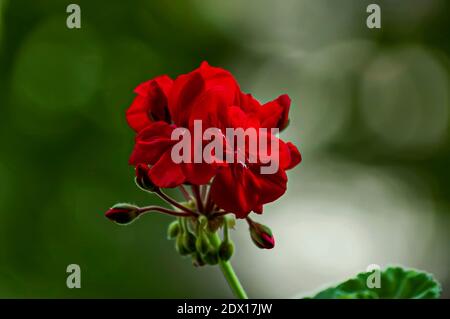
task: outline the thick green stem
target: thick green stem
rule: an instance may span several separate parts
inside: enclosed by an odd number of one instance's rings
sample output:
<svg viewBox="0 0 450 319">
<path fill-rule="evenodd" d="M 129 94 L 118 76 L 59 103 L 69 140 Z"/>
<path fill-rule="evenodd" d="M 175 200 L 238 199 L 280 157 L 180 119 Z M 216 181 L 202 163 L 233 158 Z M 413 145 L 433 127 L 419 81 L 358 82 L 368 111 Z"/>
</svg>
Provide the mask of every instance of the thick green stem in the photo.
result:
<svg viewBox="0 0 450 319">
<path fill-rule="evenodd" d="M 233 267 L 229 261 L 224 261 L 220 260 L 219 265 L 223 273 L 225 278 L 236 297 L 240 299 L 249 299 L 237 276 L 234 271 Z M 216 250 L 220 246 L 221 240 L 217 232 L 210 236 L 211 243 L 215 246 Z"/>
</svg>

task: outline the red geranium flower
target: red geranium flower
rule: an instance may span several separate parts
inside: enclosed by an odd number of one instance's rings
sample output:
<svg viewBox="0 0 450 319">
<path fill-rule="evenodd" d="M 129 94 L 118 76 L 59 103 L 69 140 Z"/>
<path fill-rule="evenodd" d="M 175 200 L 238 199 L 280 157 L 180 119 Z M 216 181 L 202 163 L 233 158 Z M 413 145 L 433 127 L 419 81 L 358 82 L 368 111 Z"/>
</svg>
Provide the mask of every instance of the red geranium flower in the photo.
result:
<svg viewBox="0 0 450 319">
<path fill-rule="evenodd" d="M 261 213 L 263 205 L 279 198 L 286 191 L 287 177 L 285 171 L 297 165 L 301 160 L 301 155 L 293 143 L 285 143 L 269 132 L 273 127 L 282 130 L 287 126 L 290 103 L 290 98 L 286 95 L 282 95 L 276 99 L 265 104 L 260 103 L 250 95 L 242 93 L 237 82 L 229 71 L 219 68 L 211 67 L 204 61 L 199 68 L 187 74 L 179 76 L 173 81 L 167 76 L 161 76 L 139 85 L 135 90 L 137 96 L 126 113 L 128 123 L 137 133 L 135 146 L 129 164 L 136 165 L 149 165 L 148 176 L 154 185 L 161 188 L 174 187 L 184 184 L 202 185 L 211 183 L 210 201 L 205 208 L 211 209 L 216 206 L 224 211 L 233 213 L 240 218 L 244 218 L 252 211 Z M 216 128 L 224 133 L 227 128 L 266 128 L 267 132 L 258 132 L 257 140 L 266 139 L 268 147 L 275 142 L 278 146 L 276 157 L 278 169 L 271 174 L 261 174 L 262 161 L 250 162 L 252 152 L 246 144 L 245 148 L 234 152 L 242 154 L 240 162 L 227 163 L 222 161 L 194 163 L 175 163 L 170 155 L 177 141 L 171 138 L 172 132 L 178 128 L 183 128 L 189 133 L 194 133 L 195 121 L 202 121 L 202 133 L 209 128 Z M 223 134 L 224 152 L 227 153 L 230 142 Z M 259 158 L 263 155 L 262 150 L 257 149 Z M 193 156 L 195 150 L 191 149 L 189 156 Z"/>
</svg>

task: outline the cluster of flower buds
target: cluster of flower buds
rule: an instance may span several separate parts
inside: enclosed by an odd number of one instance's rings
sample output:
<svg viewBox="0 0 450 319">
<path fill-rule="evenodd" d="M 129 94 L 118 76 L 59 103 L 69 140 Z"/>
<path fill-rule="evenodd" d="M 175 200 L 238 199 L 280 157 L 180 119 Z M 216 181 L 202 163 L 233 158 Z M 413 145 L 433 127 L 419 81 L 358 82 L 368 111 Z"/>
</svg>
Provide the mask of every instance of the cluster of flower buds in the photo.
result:
<svg viewBox="0 0 450 319">
<path fill-rule="evenodd" d="M 143 190 L 157 195 L 171 205 L 173 209 L 156 206 L 139 207 L 133 204 L 123 203 L 116 204 L 107 211 L 105 216 L 117 224 L 126 225 L 131 223 L 144 213 L 151 212 L 157 212 L 175 216 L 176 220 L 169 224 L 167 231 L 168 238 L 175 241 L 176 251 L 183 256 L 191 256 L 194 266 L 213 265 L 230 260 L 234 252 L 234 244 L 229 235 L 229 229 L 234 227 L 235 219 L 225 211 L 216 209 L 208 202 L 207 197 L 202 195 L 198 187 L 193 186 L 192 196 L 185 188 L 181 189 L 186 198 L 186 202 L 179 202 L 167 195 L 152 183 L 149 174 L 149 167 L 145 165 L 137 165 L 135 181 L 138 187 Z M 256 222 L 247 217 L 251 238 L 257 247 L 265 249 L 270 249 L 274 247 L 274 238 L 270 229 L 266 226 Z M 218 229 L 223 229 L 223 240 L 217 233 Z"/>
<path fill-rule="evenodd" d="M 179 218 L 171 223 L 168 228 L 168 238 L 174 240 L 176 251 L 183 256 L 191 256 L 192 260 L 194 266 L 215 265 L 220 261 L 227 261 L 232 257 L 234 250 L 234 244 L 229 238 L 228 231 L 229 225 L 234 222 L 230 219 L 222 218 L 217 224 L 217 220 L 212 222 L 204 215 L 201 215 L 197 218 Z M 224 231 L 224 238 L 221 243 L 216 234 L 218 224 L 222 224 Z"/>
</svg>

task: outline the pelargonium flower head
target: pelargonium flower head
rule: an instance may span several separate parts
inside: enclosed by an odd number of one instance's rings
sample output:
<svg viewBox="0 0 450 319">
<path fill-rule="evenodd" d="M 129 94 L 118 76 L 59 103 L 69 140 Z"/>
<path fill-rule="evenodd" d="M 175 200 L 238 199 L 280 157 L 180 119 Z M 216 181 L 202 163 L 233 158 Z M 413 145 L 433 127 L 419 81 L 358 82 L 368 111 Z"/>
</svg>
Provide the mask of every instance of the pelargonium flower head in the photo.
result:
<svg viewBox="0 0 450 319">
<path fill-rule="evenodd" d="M 173 79 L 166 75 L 161 75 L 138 85 L 134 91 L 136 95 L 126 112 L 126 120 L 135 133 L 135 144 L 128 163 L 135 168 L 135 183 L 143 191 L 158 196 L 171 207 L 154 205 L 140 206 L 124 203 L 116 204 L 105 212 L 106 217 L 117 224 L 128 225 L 142 215 L 160 213 L 176 217 L 167 227 L 167 238 L 174 241 L 175 250 L 179 255 L 189 257 L 195 267 L 219 265 L 236 296 L 240 298 L 248 298 L 232 268 L 230 261 L 236 248 L 230 236 L 230 229 L 234 228 L 236 219 L 247 219 L 251 239 L 258 248 L 269 249 L 274 248 L 275 240 L 269 227 L 254 221 L 248 215 L 252 213 L 262 214 L 264 205 L 280 198 L 286 192 L 288 177 L 286 172 L 300 163 L 303 158 L 294 143 L 282 141 L 278 133 L 288 127 L 291 99 L 285 93 L 266 103 L 262 103 L 250 94 L 242 92 L 238 83 L 230 72 L 203 62 L 197 69 Z M 164 192 L 168 188 L 179 188 L 185 200 L 181 202 Z M 219 230 L 224 234 L 220 238 Z"/>
<path fill-rule="evenodd" d="M 203 62 L 200 67 L 189 73 L 181 75 L 173 80 L 167 75 L 160 76 L 141 84 L 135 89 L 136 97 L 126 113 L 128 123 L 136 132 L 136 143 L 129 161 L 131 165 L 148 167 L 147 177 L 149 182 L 159 188 L 172 188 L 184 185 L 207 185 L 210 189 L 209 203 L 204 203 L 203 209 L 220 210 L 234 214 L 239 218 L 246 218 L 250 212 L 262 213 L 264 204 L 274 201 L 285 193 L 287 185 L 287 170 L 291 169 L 301 162 L 301 155 L 293 143 L 281 141 L 274 132 L 285 129 L 289 121 L 290 98 L 284 93 L 272 101 L 262 104 L 251 95 L 242 92 L 236 80 L 230 72 Z M 228 129 L 256 129 L 255 143 L 260 146 L 262 141 L 268 141 L 268 145 L 278 145 L 274 151 L 263 148 L 253 149 L 248 144 L 239 149 L 233 149 L 236 139 L 225 134 Z M 203 138 L 210 129 L 217 129 L 222 149 L 215 148 L 208 156 L 209 161 L 196 161 L 196 157 L 200 153 L 202 159 L 206 159 L 204 149 L 214 138 Z M 181 137 L 191 141 L 191 148 L 183 148 L 182 157 L 187 160 L 180 162 L 173 159 L 174 149 L 178 147 Z M 264 156 L 269 157 L 275 162 L 276 169 L 269 174 L 262 172 L 267 163 Z M 223 158 L 228 155 L 234 160 L 230 162 Z M 196 140 L 196 133 L 201 135 L 200 141 Z M 201 123 L 201 127 L 197 128 L 196 123 Z M 172 138 L 178 134 L 179 139 Z M 223 157 L 217 155 L 223 152 Z"/>
<path fill-rule="evenodd" d="M 278 199 L 286 192 L 288 177 L 286 172 L 299 164 L 303 158 L 294 143 L 282 141 L 278 133 L 288 126 L 291 101 L 288 95 L 282 94 L 273 100 L 263 104 L 250 94 L 242 92 L 238 83 L 230 72 L 203 62 L 197 69 L 173 79 L 166 75 L 158 76 L 137 86 L 134 91 L 136 95 L 126 112 L 126 118 L 129 125 L 135 132 L 135 144 L 128 163 L 135 167 L 135 183 L 140 189 L 159 197 L 171 207 L 165 207 L 154 205 L 142 206 L 120 203 L 107 210 L 106 217 L 118 224 L 128 224 L 145 214 L 161 213 L 177 217 L 168 225 L 167 238 L 175 242 L 175 250 L 179 255 L 189 257 L 195 267 L 219 264 L 237 297 L 244 298 L 248 297 L 232 269 L 230 262 L 236 248 L 230 236 L 230 231 L 234 226 L 237 219 L 244 219 L 248 222 L 251 239 L 258 248 L 269 249 L 274 248 L 275 240 L 269 227 L 254 221 L 248 215 L 252 213 L 262 214 L 264 205 Z M 168 188 L 179 188 L 185 200 L 181 202 L 164 192 Z M 224 234 L 220 238 L 219 230 Z"/>
</svg>

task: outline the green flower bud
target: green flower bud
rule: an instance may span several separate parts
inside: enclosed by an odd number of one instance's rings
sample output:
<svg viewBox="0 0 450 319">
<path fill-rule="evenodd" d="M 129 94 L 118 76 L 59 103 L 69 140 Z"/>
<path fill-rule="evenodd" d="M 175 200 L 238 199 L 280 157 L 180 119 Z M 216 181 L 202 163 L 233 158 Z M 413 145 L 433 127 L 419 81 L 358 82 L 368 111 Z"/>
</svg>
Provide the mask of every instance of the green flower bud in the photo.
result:
<svg viewBox="0 0 450 319">
<path fill-rule="evenodd" d="M 196 240 L 196 251 L 203 255 L 207 254 L 209 251 L 213 249 L 213 248 L 208 237 L 204 231 L 201 231 L 198 236 Z"/>
<path fill-rule="evenodd" d="M 182 241 L 185 248 L 189 253 L 192 253 L 196 251 L 196 238 L 190 231 L 186 231 L 181 234 Z"/>
<path fill-rule="evenodd" d="M 196 252 L 192 254 L 192 262 L 195 267 L 200 267 L 205 265 L 206 264 L 202 257 L 201 256 L 198 252 Z"/>
<path fill-rule="evenodd" d="M 234 243 L 230 240 L 224 240 L 219 247 L 218 253 L 221 260 L 226 261 L 230 260 L 234 252 Z"/>
<path fill-rule="evenodd" d="M 214 265 L 218 264 L 219 260 L 219 258 L 218 254 L 216 250 L 210 250 L 208 253 L 203 256 L 204 261 L 208 264 L 210 265 Z"/>
<path fill-rule="evenodd" d="M 175 220 L 169 224 L 167 231 L 167 235 L 168 239 L 174 239 L 179 235 L 181 231 L 181 227 L 178 220 Z"/>
<path fill-rule="evenodd" d="M 183 238 L 183 234 L 179 234 L 176 239 L 175 244 L 176 251 L 180 254 L 180 255 L 185 256 L 190 254 L 190 251 L 185 247 Z"/>
</svg>

